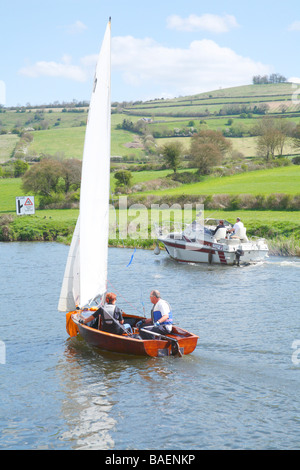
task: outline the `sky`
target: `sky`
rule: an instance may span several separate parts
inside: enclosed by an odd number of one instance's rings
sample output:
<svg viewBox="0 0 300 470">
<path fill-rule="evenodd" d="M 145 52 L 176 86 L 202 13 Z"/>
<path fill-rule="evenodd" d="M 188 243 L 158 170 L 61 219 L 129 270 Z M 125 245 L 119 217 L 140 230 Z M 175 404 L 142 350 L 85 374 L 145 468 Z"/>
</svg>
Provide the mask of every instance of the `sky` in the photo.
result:
<svg viewBox="0 0 300 470">
<path fill-rule="evenodd" d="M 0 72 L 0 104 L 7 106 L 41 105 L 50 103 L 89 100 L 96 61 L 109 17 L 112 17 L 112 101 L 132 101 L 185 96 L 228 87 L 252 84 L 252 76 L 279 73 L 291 81 L 300 83 L 299 43 L 300 39 L 300 0 L 287 0 L 283 2 L 267 0 L 236 1 L 166 0 L 64 0 L 0 0 L 1 29 Z"/>
</svg>

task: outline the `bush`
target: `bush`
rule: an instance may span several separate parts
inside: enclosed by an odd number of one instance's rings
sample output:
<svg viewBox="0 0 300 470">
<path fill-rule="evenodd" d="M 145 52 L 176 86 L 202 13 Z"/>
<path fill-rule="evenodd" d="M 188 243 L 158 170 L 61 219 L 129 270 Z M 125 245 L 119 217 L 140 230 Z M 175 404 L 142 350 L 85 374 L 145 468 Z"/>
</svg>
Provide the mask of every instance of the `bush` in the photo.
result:
<svg viewBox="0 0 300 470">
<path fill-rule="evenodd" d="M 240 209 L 241 203 L 240 197 L 238 195 L 235 195 L 231 196 L 229 202 L 229 206 L 225 209 L 232 211 Z"/>
<path fill-rule="evenodd" d="M 177 173 L 169 175 L 166 177 L 170 178 L 175 181 L 179 182 L 183 184 L 187 184 L 197 182 L 201 180 L 202 179 L 199 175 L 198 173 L 190 172 L 180 172 L 182 173 Z"/>
<path fill-rule="evenodd" d="M 18 236 L 18 240 L 21 241 L 36 241 L 40 240 L 41 241 L 43 240 L 43 236 L 39 230 L 35 228 L 31 227 L 24 227 L 23 229 Z"/>
<path fill-rule="evenodd" d="M 292 196 L 287 194 L 272 194 L 266 198 L 266 207 L 270 210 L 290 210 L 292 206 Z"/>
<path fill-rule="evenodd" d="M 115 172 L 114 177 L 117 180 L 115 188 L 116 192 L 125 193 L 127 192 L 132 185 L 132 175 L 130 171 L 126 170 L 120 170 Z"/>
<path fill-rule="evenodd" d="M 14 219 L 13 215 L 8 214 L 10 215 L 4 215 L 0 216 L 0 241 L 14 241 L 15 239 L 15 235 L 11 225 Z"/>
</svg>

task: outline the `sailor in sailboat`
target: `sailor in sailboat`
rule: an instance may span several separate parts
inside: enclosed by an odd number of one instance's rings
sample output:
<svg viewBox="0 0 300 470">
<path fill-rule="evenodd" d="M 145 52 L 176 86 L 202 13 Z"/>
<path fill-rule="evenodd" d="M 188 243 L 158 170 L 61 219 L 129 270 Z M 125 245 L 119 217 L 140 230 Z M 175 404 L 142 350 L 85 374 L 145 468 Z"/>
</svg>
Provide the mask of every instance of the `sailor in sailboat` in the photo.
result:
<svg viewBox="0 0 300 470">
<path fill-rule="evenodd" d="M 131 333 L 131 328 L 129 324 L 124 324 L 124 320 L 122 315 L 122 311 L 116 304 L 116 294 L 110 292 L 106 294 L 106 303 L 102 308 L 102 306 L 90 316 L 79 321 L 83 324 L 88 324 L 92 327 L 101 329 L 103 331 L 114 334 L 123 334 L 128 329 Z M 100 320 L 101 328 L 99 328 L 99 316 Z"/>
<path fill-rule="evenodd" d="M 146 339 L 152 337 L 145 332 L 145 327 L 150 334 L 151 332 L 158 333 L 162 335 L 166 335 L 172 332 L 172 327 L 173 321 L 172 312 L 170 306 L 166 301 L 162 299 L 159 290 L 152 290 L 150 294 L 150 300 L 153 305 L 151 312 L 151 319 L 147 319 L 144 323 L 140 325 L 140 334 L 142 338 Z"/>
</svg>

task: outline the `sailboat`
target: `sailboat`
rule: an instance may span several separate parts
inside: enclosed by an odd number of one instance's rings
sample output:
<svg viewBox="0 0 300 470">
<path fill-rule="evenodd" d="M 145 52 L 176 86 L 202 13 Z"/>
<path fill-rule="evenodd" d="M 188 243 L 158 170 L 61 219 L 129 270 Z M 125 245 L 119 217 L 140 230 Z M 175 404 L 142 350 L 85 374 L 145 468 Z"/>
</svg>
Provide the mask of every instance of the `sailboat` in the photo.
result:
<svg viewBox="0 0 300 470">
<path fill-rule="evenodd" d="M 104 305 L 107 289 L 108 257 L 110 157 L 111 119 L 110 85 L 111 77 L 110 51 L 111 41 L 111 21 L 109 20 L 105 33 L 96 68 L 86 130 L 83 154 L 82 173 L 80 200 L 80 211 L 71 242 L 59 299 L 58 310 L 66 313 L 67 330 L 70 336 L 81 335 L 87 343 L 100 349 L 120 353 L 155 357 L 173 355 L 181 356 L 193 352 L 197 344 L 198 336 L 176 326 L 172 330 L 167 336 L 152 334 L 153 339 L 142 339 L 138 333 L 137 323 L 146 317 L 135 315 L 123 314 L 124 321 L 130 324 L 131 331 L 125 329 L 119 334 L 114 334 L 101 330 L 100 316 L 97 328 L 82 324 L 81 319 L 90 315 L 97 310 L 99 306 Z"/>
</svg>

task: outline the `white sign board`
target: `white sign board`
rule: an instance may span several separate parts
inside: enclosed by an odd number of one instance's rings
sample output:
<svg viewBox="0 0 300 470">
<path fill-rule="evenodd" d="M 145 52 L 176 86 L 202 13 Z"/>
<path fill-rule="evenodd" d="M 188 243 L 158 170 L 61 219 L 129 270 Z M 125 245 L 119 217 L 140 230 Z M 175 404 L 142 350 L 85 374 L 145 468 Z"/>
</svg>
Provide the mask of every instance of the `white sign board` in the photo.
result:
<svg viewBox="0 0 300 470">
<path fill-rule="evenodd" d="M 34 196 L 23 196 L 21 197 L 16 197 L 16 211 L 17 215 L 28 215 L 36 213 L 35 212 Z"/>
</svg>

